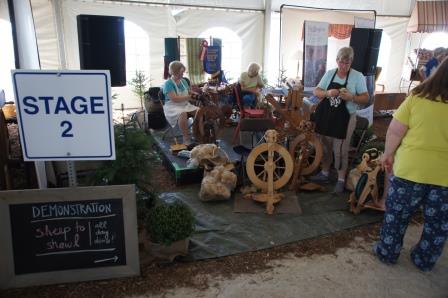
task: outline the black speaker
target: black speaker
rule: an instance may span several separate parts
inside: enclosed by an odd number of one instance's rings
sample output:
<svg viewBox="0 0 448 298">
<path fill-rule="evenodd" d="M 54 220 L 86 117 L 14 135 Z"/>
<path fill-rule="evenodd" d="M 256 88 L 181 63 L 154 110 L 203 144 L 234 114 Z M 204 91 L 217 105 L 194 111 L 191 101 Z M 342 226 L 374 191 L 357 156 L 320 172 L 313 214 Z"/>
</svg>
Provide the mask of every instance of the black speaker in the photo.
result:
<svg viewBox="0 0 448 298">
<path fill-rule="evenodd" d="M 350 46 L 354 49 L 354 59 L 352 63 L 352 68 L 361 72 L 365 75 L 374 75 L 378 58 L 379 51 L 381 40 L 382 33 L 382 29 L 353 28 L 351 34 L 350 42 Z"/>
<path fill-rule="evenodd" d="M 124 35 L 124 17 L 91 15 L 77 15 L 78 38 L 80 58 L 80 65 L 81 69 L 105 70 L 110 70 L 111 80 L 111 86 L 126 86 L 126 80 L 125 42 Z"/>
</svg>

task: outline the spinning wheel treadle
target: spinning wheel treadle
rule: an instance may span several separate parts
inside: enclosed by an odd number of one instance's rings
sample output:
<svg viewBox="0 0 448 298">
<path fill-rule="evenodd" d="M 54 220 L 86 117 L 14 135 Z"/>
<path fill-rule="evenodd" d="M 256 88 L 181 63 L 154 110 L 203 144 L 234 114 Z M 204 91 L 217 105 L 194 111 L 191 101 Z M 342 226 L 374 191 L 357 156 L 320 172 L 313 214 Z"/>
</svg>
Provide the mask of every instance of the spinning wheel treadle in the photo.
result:
<svg viewBox="0 0 448 298">
<path fill-rule="evenodd" d="M 284 147 L 278 144 L 274 144 L 264 143 L 254 148 L 249 155 L 246 162 L 246 169 L 248 177 L 253 184 L 264 191 L 268 191 L 268 177 L 269 163 L 272 162 L 273 174 L 273 190 L 279 189 L 285 185 L 289 180 L 293 171 L 293 162 L 289 153 Z M 269 146 L 271 146 L 272 154 L 272 158 L 269 157 Z"/>
</svg>

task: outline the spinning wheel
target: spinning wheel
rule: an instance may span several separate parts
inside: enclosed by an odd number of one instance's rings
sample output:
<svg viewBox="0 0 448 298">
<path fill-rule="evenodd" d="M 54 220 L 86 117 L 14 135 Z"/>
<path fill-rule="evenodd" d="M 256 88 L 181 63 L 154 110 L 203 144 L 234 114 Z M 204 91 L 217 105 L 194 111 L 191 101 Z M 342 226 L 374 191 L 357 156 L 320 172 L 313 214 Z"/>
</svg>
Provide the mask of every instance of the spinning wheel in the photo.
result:
<svg viewBox="0 0 448 298">
<path fill-rule="evenodd" d="M 355 190 L 350 195 L 348 202 L 350 205 L 350 211 L 358 215 L 363 209 L 367 208 L 384 211 L 384 208 L 380 201 L 384 201 L 388 186 L 387 180 L 387 176 L 381 169 L 380 156 L 382 155 L 375 149 L 369 149 L 363 154 L 361 163 L 357 167 L 362 173 L 355 187 Z M 376 159 L 372 158 L 376 157 Z"/>
<path fill-rule="evenodd" d="M 322 159 L 323 151 L 322 144 L 314 134 L 307 135 L 301 134 L 295 138 L 290 145 L 289 153 L 295 162 L 301 159 L 301 175 L 308 175 L 314 172 L 318 167 Z"/>
<path fill-rule="evenodd" d="M 294 173 L 290 189 L 298 190 L 299 188 L 308 190 L 323 189 L 320 185 L 309 183 L 304 183 L 303 176 L 311 174 L 319 165 L 322 159 L 323 152 L 322 145 L 314 133 L 314 125 L 310 120 L 310 109 L 303 103 L 303 87 L 299 86 L 300 88 L 290 89 L 285 104 L 285 109 L 270 95 L 266 96 L 267 101 L 273 106 L 275 110 L 280 116 L 280 128 L 283 134 L 296 136 L 290 145 L 289 152 L 293 159 Z"/>
<path fill-rule="evenodd" d="M 252 150 L 247 159 L 246 166 L 247 175 L 254 185 L 266 192 L 267 193 L 245 195 L 246 198 L 261 202 L 266 202 L 266 209 L 268 214 L 272 214 L 274 210 L 274 204 L 280 202 L 284 195 L 283 194 L 275 193 L 275 190 L 280 188 L 288 182 L 293 172 L 293 163 L 289 152 L 283 147 L 276 143 L 278 134 L 275 130 L 268 130 L 265 135 L 265 138 L 267 142 L 256 147 Z"/>
<path fill-rule="evenodd" d="M 248 177 L 253 184 L 264 191 L 268 191 L 268 181 L 270 172 L 272 172 L 273 190 L 279 189 L 285 185 L 289 180 L 293 171 L 293 162 L 289 153 L 283 146 L 275 143 L 273 144 L 263 143 L 254 148 L 249 155 L 246 162 L 246 169 Z"/>
<path fill-rule="evenodd" d="M 196 140 L 203 144 L 206 143 L 215 143 L 217 134 L 224 124 L 224 116 L 221 110 L 216 103 L 212 100 L 210 95 L 206 93 L 197 96 L 196 105 L 200 107 L 196 114 L 193 124 L 193 133 Z"/>
<path fill-rule="evenodd" d="M 298 128 L 302 133 L 294 138 L 290 145 L 289 151 L 294 161 L 294 174 L 290 188 L 290 189 L 298 191 L 299 189 L 312 190 L 318 190 L 324 191 L 325 189 L 320 185 L 308 182 L 302 177 L 313 173 L 318 168 L 323 156 L 323 150 L 322 145 L 318 138 L 314 133 L 314 125 L 312 122 L 302 120 Z"/>
</svg>

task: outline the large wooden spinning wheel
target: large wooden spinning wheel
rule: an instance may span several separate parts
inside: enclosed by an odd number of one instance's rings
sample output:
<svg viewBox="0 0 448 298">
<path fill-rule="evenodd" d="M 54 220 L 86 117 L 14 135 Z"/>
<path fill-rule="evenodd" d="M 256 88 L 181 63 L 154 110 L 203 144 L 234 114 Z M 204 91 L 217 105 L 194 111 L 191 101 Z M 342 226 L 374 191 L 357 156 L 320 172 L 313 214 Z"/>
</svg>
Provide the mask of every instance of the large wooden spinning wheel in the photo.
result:
<svg viewBox="0 0 448 298">
<path fill-rule="evenodd" d="M 323 149 L 321 143 L 314 133 L 305 133 L 299 135 L 291 142 L 289 152 L 295 163 L 301 158 L 301 162 L 300 175 L 308 175 L 314 172 L 319 166 L 323 156 Z"/>
<path fill-rule="evenodd" d="M 273 189 L 271 191 L 281 188 L 288 182 L 292 175 L 293 171 L 293 161 L 288 151 L 281 145 L 274 143 L 263 143 L 253 149 L 247 158 L 246 167 L 247 174 L 250 180 L 256 187 L 269 192 L 269 183 L 271 180 Z"/>
</svg>

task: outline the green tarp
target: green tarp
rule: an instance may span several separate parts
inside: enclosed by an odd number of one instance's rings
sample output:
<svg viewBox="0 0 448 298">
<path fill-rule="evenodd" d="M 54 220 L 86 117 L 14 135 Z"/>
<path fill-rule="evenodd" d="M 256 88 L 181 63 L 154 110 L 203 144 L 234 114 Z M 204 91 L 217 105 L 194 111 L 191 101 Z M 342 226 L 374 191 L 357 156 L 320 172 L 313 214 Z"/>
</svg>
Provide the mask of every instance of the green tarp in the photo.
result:
<svg viewBox="0 0 448 298">
<path fill-rule="evenodd" d="M 191 237 L 189 258 L 196 260 L 219 257 L 250 251 L 254 251 L 318 236 L 366 224 L 381 221 L 383 213 L 367 209 L 358 215 L 354 215 L 348 211 L 347 197 L 348 193 L 338 196 L 329 193 L 313 192 L 298 192 L 299 203 L 303 211 L 301 215 L 293 214 L 278 214 L 270 215 L 262 213 L 233 213 L 234 198 L 227 201 L 209 202 L 203 202 L 198 199 L 199 185 L 180 188 L 175 192 L 161 193 L 161 199 L 166 201 L 175 200 L 180 200 L 192 208 L 196 219 L 196 233 Z"/>
</svg>

